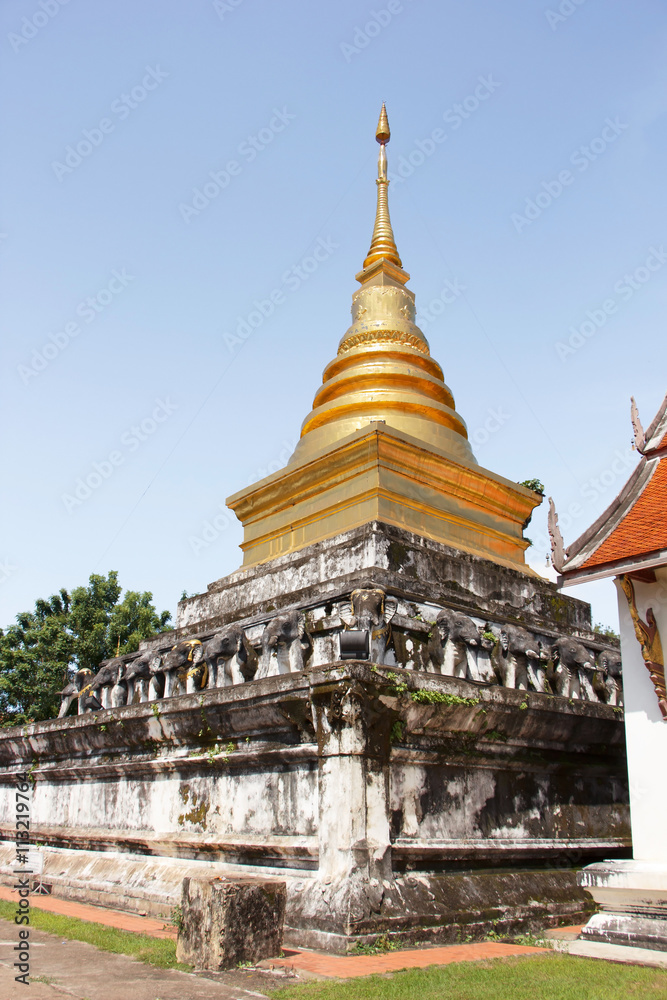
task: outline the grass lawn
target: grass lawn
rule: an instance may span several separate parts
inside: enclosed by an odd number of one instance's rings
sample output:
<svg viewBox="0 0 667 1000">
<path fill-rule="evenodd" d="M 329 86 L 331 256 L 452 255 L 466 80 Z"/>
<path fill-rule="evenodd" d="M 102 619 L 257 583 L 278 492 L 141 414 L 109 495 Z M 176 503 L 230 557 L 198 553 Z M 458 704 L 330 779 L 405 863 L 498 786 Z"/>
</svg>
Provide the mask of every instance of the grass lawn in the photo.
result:
<svg viewBox="0 0 667 1000">
<path fill-rule="evenodd" d="M 472 962 L 398 972 L 388 976 L 372 976 L 337 983 L 317 981 L 272 992 L 272 1000 L 650 1000 L 667 1000 L 667 970 L 621 965 L 595 960 L 553 954 L 543 956 Z"/>
<path fill-rule="evenodd" d="M 30 926 L 60 936 L 58 937 L 86 942 L 102 950 L 131 956 L 136 959 L 161 968 L 175 968 L 190 972 L 190 967 L 176 962 L 176 944 L 173 940 L 152 938 L 145 935 L 113 928 L 107 926 L 32 908 L 30 914 Z M 13 925 L 16 903 L 0 900 L 0 917 L 10 921 Z"/>
</svg>

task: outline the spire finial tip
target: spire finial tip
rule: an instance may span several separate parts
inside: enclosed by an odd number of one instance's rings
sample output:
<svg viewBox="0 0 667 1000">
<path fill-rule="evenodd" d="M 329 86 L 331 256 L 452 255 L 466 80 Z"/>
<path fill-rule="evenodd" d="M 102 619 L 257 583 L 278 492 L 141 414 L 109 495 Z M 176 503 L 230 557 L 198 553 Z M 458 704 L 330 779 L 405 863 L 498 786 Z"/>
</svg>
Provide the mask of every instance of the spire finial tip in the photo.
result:
<svg viewBox="0 0 667 1000">
<path fill-rule="evenodd" d="M 376 131 L 376 141 L 379 143 L 384 144 L 388 142 L 390 138 L 390 131 L 386 109 L 385 103 L 383 102 L 380 114 Z"/>
</svg>

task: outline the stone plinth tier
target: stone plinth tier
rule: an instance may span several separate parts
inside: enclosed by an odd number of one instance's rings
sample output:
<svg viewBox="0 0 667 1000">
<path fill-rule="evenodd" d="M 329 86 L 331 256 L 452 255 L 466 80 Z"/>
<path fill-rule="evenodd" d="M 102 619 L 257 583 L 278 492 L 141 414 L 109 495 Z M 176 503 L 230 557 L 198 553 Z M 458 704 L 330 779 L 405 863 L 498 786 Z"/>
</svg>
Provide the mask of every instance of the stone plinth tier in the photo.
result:
<svg viewBox="0 0 667 1000">
<path fill-rule="evenodd" d="M 575 634 L 600 647 L 600 641 L 591 628 L 590 605 L 559 592 L 556 586 L 524 567 L 523 571 L 507 567 L 383 521 L 371 521 L 266 563 L 237 571 L 210 584 L 206 592 L 179 602 L 175 635 L 200 633 L 243 619 L 266 617 L 292 607 L 306 607 L 331 602 L 349 593 L 366 578 L 411 602 L 428 602 L 434 608 L 446 606 L 490 620 L 543 629 L 547 635 Z M 148 646 L 166 642 L 163 637 L 156 637 Z"/>
<path fill-rule="evenodd" d="M 342 950 L 351 942 L 386 930 L 408 940 L 456 940 L 456 933 L 480 935 L 493 919 L 503 929 L 582 918 L 586 901 L 569 867 L 629 850 L 622 721 L 611 707 L 482 685 L 447 677 L 353 661 L 210 691 L 43 723 L 0 733 L 0 774 L 10 788 L 16 771 L 33 767 L 32 837 L 56 850 L 42 877 L 58 892 L 86 901 L 84 870 L 91 872 L 90 889 L 120 905 L 128 885 L 133 901 L 151 893 L 151 869 L 168 857 L 206 866 L 208 872 L 279 875 L 287 880 L 286 941 Z M 159 870 L 162 887 L 177 904 L 183 874 L 196 874 L 172 864 Z M 8 840 L 14 832 L 10 796 L 5 795 L 0 833 Z M 145 877 L 136 861 L 147 856 Z"/>
</svg>

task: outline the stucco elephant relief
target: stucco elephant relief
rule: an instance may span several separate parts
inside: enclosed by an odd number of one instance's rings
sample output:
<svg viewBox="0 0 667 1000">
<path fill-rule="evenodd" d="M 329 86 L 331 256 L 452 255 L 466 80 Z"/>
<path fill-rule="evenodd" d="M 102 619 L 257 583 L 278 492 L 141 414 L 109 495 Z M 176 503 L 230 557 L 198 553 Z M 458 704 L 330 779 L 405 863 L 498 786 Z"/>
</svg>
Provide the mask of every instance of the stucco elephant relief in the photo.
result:
<svg viewBox="0 0 667 1000">
<path fill-rule="evenodd" d="M 493 665 L 499 680 L 505 687 L 523 690 L 533 689 L 543 693 L 546 689 L 546 676 L 549 653 L 540 641 L 525 629 L 508 625 L 501 629 L 499 639 L 493 653 Z"/>
<path fill-rule="evenodd" d="M 128 686 L 125 677 L 126 664 L 122 658 L 114 658 L 102 664 L 90 683 L 91 694 L 95 696 L 104 709 L 122 707 L 127 703 Z"/>
<path fill-rule="evenodd" d="M 151 664 L 150 669 L 152 674 L 150 687 L 151 699 L 172 697 L 184 693 L 192 693 L 206 686 L 207 674 L 207 667 L 203 657 L 203 646 L 199 639 L 188 639 L 176 643 L 171 650 L 157 658 Z"/>
<path fill-rule="evenodd" d="M 594 656 L 582 643 L 574 639 L 566 637 L 559 637 L 551 647 L 551 661 L 552 665 L 548 673 L 548 679 L 553 690 L 558 695 L 572 699 L 583 699 L 596 701 L 597 697 L 593 690 L 592 678 L 595 669 Z"/>
<path fill-rule="evenodd" d="M 593 675 L 592 686 L 599 700 L 613 706 L 620 706 L 624 705 L 623 693 L 622 670 L 621 654 L 618 650 L 610 649 L 603 649 L 598 655 L 596 668 Z"/>
<path fill-rule="evenodd" d="M 137 657 L 126 664 L 125 675 L 125 680 L 127 684 L 127 705 L 143 703 L 149 701 L 149 691 L 151 679 L 151 665 L 154 661 L 159 662 L 159 655 L 148 651 L 142 653 Z"/>
<path fill-rule="evenodd" d="M 491 661 L 491 653 L 495 642 L 484 636 L 476 624 L 468 617 L 458 612 L 445 608 L 437 616 L 429 643 L 429 652 L 432 668 L 447 676 L 452 676 L 475 681 L 490 682 L 496 680 Z"/>
<path fill-rule="evenodd" d="M 60 693 L 61 697 L 61 704 L 58 717 L 60 718 L 66 715 L 73 701 L 79 701 L 78 712 L 82 713 L 84 710 L 80 702 L 81 693 L 85 687 L 89 691 L 91 682 L 94 676 L 92 671 L 88 669 L 82 669 L 77 671 L 71 680 Z M 103 707 L 98 703 L 99 707 Z"/>
<path fill-rule="evenodd" d="M 397 610 L 397 602 L 395 598 L 388 597 L 383 589 L 370 583 L 364 583 L 361 587 L 352 591 L 349 602 L 342 603 L 338 609 L 341 620 L 348 629 L 357 629 L 369 632 L 370 644 L 370 661 L 380 665 L 384 663 L 386 650 L 391 638 L 391 628 L 390 623 Z"/>
<path fill-rule="evenodd" d="M 236 624 L 230 624 L 217 633 L 204 644 L 203 656 L 208 668 L 208 687 L 213 688 L 240 684 L 252 679 L 257 669 L 258 661 L 257 654 L 246 638 L 244 630 Z"/>
<path fill-rule="evenodd" d="M 312 642 L 306 628 L 305 617 L 302 612 L 294 611 L 273 618 L 266 626 L 262 636 L 262 659 L 256 674 L 256 679 L 303 670 L 312 650 Z"/>
</svg>

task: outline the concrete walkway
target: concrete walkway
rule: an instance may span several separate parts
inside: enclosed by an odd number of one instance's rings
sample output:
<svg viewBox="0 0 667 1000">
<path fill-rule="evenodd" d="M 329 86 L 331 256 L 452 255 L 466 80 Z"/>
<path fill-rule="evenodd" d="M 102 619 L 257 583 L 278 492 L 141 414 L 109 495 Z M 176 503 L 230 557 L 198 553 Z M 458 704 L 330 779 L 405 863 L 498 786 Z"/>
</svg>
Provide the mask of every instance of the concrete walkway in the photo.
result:
<svg viewBox="0 0 667 1000">
<path fill-rule="evenodd" d="M 248 975 L 240 971 L 220 974 L 212 979 L 173 970 L 159 969 L 125 956 L 102 951 L 87 943 L 61 939 L 57 936 L 31 928 L 30 933 L 30 983 L 28 987 L 14 981 L 13 948 L 17 941 L 17 925 L 0 919 L 0 997 L 5 1000 L 62 1000 L 67 997 L 83 1000 L 252 1000 L 267 1000 L 258 983 L 260 973 Z M 270 979 L 272 988 L 276 980 Z"/>
<path fill-rule="evenodd" d="M 667 953 L 660 951 L 624 945 L 616 945 L 593 941 L 577 940 L 572 942 L 566 941 L 558 950 L 566 952 L 571 955 L 625 964 L 643 965 L 667 969 Z"/>
</svg>

